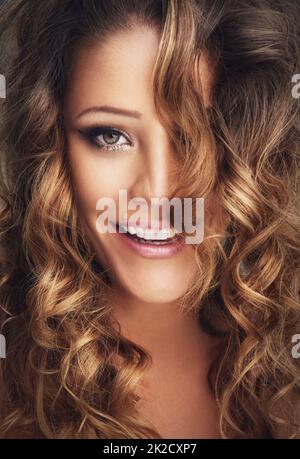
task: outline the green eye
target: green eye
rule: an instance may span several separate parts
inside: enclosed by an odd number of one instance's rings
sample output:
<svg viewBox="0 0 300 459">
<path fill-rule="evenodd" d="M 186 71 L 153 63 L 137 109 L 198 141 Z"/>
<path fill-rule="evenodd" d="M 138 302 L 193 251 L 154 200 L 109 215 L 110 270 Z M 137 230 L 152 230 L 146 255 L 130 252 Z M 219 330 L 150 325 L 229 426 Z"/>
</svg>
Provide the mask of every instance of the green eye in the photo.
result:
<svg viewBox="0 0 300 459">
<path fill-rule="evenodd" d="M 99 149 L 103 149 L 109 151 L 124 150 L 128 149 L 131 145 L 131 143 L 123 132 L 117 130 L 109 127 L 93 127 L 82 131 L 79 131 L 84 138 L 86 140 L 95 147 Z M 120 139 L 124 138 L 125 142 L 120 143 Z"/>
</svg>

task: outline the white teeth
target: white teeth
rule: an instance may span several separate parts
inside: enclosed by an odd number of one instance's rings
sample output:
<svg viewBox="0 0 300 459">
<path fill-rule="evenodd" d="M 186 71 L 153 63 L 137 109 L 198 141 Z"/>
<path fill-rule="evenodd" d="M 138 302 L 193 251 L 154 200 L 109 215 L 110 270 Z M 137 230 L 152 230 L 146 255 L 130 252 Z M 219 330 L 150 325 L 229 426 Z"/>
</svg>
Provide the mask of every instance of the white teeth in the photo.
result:
<svg viewBox="0 0 300 459">
<path fill-rule="evenodd" d="M 176 235 L 174 229 L 166 230 L 168 229 L 163 229 L 159 231 L 154 231 L 150 229 L 137 228 L 133 226 L 129 226 L 127 230 L 125 225 L 119 224 L 119 227 L 128 232 L 132 235 L 135 235 L 146 240 L 164 240 L 172 238 Z"/>
<path fill-rule="evenodd" d="M 169 234 L 170 233 L 166 230 L 162 230 L 158 232 L 155 232 L 154 235 L 154 239 L 162 240 L 167 239 L 170 237 Z"/>
<path fill-rule="evenodd" d="M 135 227 L 131 226 L 128 228 L 128 232 L 133 235 L 137 234 L 137 229 Z"/>
<path fill-rule="evenodd" d="M 168 237 L 171 238 L 175 236 L 175 232 L 174 229 L 173 229 L 168 230 L 170 231 L 166 230 L 168 234 Z"/>
<path fill-rule="evenodd" d="M 149 229 L 142 230 L 144 229 L 140 228 L 137 231 L 136 235 L 141 238 L 148 240 L 163 240 L 171 238 L 175 235 L 175 232 L 172 230 L 169 231 L 167 230 L 156 231 L 154 232 Z"/>
<path fill-rule="evenodd" d="M 144 229 L 143 235 L 142 237 L 147 240 L 154 239 L 155 233 L 154 234 L 151 230 L 147 229 L 145 231 Z"/>
<path fill-rule="evenodd" d="M 141 238 L 144 238 L 144 232 L 142 228 L 137 228 L 136 233 L 137 236 Z"/>
</svg>

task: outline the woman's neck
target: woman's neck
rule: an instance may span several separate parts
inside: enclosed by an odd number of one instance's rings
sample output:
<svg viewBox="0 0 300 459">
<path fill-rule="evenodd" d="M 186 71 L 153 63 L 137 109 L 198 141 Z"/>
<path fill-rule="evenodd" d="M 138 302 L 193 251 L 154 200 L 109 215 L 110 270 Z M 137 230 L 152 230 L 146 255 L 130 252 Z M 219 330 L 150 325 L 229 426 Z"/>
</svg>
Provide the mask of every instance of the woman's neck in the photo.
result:
<svg viewBox="0 0 300 459">
<path fill-rule="evenodd" d="M 209 365 L 214 355 L 214 349 L 215 341 L 201 329 L 197 313 L 183 313 L 180 309 L 179 302 L 161 303 L 146 303 L 123 293 L 121 294 L 116 293 L 113 303 L 113 314 L 121 326 L 121 332 L 123 336 L 133 341 L 142 347 L 151 354 L 153 361 L 153 365 L 157 368 L 164 368 L 172 366 L 184 366 L 187 371 L 195 366 L 194 363 L 199 362 L 197 368 L 206 375 L 208 370 Z"/>
</svg>

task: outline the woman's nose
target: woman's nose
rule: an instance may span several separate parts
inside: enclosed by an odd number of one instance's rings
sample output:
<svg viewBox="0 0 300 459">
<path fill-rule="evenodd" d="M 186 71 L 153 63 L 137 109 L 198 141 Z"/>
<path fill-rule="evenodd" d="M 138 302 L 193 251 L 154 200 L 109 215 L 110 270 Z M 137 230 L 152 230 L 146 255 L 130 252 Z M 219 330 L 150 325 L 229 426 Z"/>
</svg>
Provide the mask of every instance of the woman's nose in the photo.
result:
<svg viewBox="0 0 300 459">
<path fill-rule="evenodd" d="M 174 173 L 176 165 L 173 151 L 170 140 L 165 130 L 162 128 L 156 128 L 156 132 L 147 143 L 143 146 L 143 150 L 139 156 L 136 168 L 135 180 L 131 189 L 131 198 L 136 197 L 141 197 L 149 201 L 153 198 L 168 197 L 175 178 Z"/>
</svg>

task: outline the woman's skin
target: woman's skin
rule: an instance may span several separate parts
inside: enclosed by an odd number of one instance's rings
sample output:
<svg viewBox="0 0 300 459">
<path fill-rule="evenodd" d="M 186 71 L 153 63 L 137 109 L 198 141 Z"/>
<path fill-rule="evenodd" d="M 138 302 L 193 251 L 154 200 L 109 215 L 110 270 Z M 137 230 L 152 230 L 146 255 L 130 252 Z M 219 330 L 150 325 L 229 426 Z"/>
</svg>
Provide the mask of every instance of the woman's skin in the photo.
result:
<svg viewBox="0 0 300 459">
<path fill-rule="evenodd" d="M 105 41 L 83 46 L 76 55 L 65 100 L 65 125 L 68 142 L 68 154 L 79 211 L 89 239 L 100 261 L 108 271 L 114 283 L 115 295 L 113 304 L 114 316 L 119 321 L 123 334 L 145 348 L 153 357 L 153 364 L 139 385 L 138 391 L 141 396 L 140 411 L 158 430 L 164 438 L 209 438 L 218 436 L 218 411 L 207 381 L 207 370 L 214 353 L 213 340 L 199 328 L 196 314 L 182 314 L 179 310 L 179 299 L 186 291 L 197 270 L 192 245 L 185 245 L 183 250 L 168 258 L 146 258 L 124 244 L 117 233 L 100 234 L 96 227 L 97 212 L 96 203 L 100 197 L 113 197 L 118 204 L 119 189 L 127 189 L 128 200 L 134 197 L 144 197 L 149 204 L 151 197 L 167 197 L 177 167 L 170 140 L 155 111 L 151 82 L 151 76 L 158 47 L 158 37 L 154 29 L 139 26 L 135 30 L 115 34 Z M 126 135 L 117 137 L 114 143 L 130 145 L 118 151 L 105 151 L 93 146 L 78 132 L 97 125 L 123 131 Z M 209 102 L 209 89 L 213 82 L 206 60 L 201 58 L 200 63 L 205 103 Z M 135 116 L 97 111 L 85 111 L 98 106 L 109 106 L 134 111 Z M 106 140 L 112 137 L 101 136 L 100 144 Z"/>
</svg>

